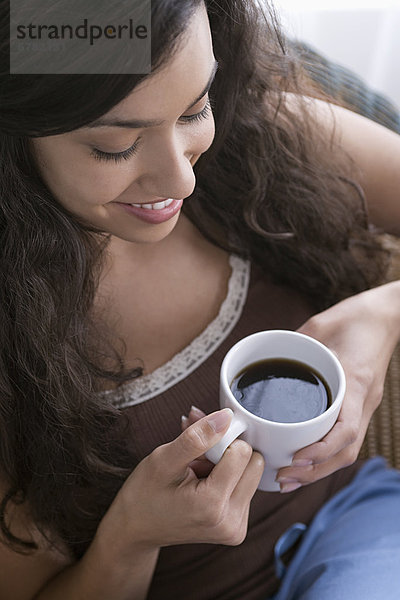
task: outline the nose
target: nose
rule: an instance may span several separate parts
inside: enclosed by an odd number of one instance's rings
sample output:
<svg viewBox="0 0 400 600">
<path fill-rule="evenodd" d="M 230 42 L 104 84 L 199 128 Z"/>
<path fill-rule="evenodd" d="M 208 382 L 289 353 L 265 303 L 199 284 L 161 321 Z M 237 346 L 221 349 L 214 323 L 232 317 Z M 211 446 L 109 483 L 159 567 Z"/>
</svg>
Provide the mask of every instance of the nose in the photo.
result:
<svg viewBox="0 0 400 600">
<path fill-rule="evenodd" d="M 149 144 L 146 160 L 145 168 L 139 182 L 142 189 L 149 196 L 174 198 L 175 199 L 182 199 L 191 195 L 194 189 L 196 180 L 191 162 L 194 153 L 186 142 L 186 140 L 181 138 L 174 134 L 162 143 L 155 143 L 151 148 Z"/>
</svg>

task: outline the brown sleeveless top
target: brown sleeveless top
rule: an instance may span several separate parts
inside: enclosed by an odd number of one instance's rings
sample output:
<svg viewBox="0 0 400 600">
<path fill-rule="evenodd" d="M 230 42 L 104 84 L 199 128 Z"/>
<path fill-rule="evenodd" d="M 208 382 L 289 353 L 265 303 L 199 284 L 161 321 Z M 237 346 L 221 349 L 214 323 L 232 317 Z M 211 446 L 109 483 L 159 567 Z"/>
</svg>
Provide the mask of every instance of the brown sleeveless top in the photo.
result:
<svg viewBox="0 0 400 600">
<path fill-rule="evenodd" d="M 128 444 L 139 461 L 158 446 L 174 439 L 181 433 L 181 415 L 187 415 L 192 404 L 209 413 L 218 409 L 219 369 L 225 353 L 240 339 L 258 331 L 270 329 L 296 329 L 311 316 L 313 310 L 300 293 L 292 289 L 273 284 L 261 270 L 252 265 L 250 281 L 245 281 L 249 274 L 249 265 L 233 256 L 231 263 L 234 273 L 230 279 L 236 281 L 236 289 L 231 288 L 218 318 L 218 327 L 213 326 L 191 345 L 189 351 L 161 368 L 156 376 L 145 376 L 123 386 L 116 391 L 105 392 L 114 404 L 123 408 L 129 420 Z M 274 574 L 273 549 L 278 537 L 292 524 L 299 521 L 307 524 L 322 504 L 351 480 L 360 465 L 356 464 L 320 481 L 288 494 L 272 493 L 257 491 L 251 503 L 247 538 L 240 546 L 232 547 L 208 544 L 196 544 L 168 547 L 161 550 L 147 600 L 264 600 L 277 589 L 279 583 Z"/>
</svg>

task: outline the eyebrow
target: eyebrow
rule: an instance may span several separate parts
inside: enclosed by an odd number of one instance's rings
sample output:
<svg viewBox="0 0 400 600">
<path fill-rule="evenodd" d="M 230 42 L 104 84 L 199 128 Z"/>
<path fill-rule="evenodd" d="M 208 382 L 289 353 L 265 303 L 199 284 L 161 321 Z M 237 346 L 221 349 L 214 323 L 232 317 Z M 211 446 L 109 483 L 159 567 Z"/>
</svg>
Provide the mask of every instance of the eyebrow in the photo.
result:
<svg viewBox="0 0 400 600">
<path fill-rule="evenodd" d="M 116 118 L 108 118 L 101 118 L 94 121 L 82 128 L 113 127 L 117 127 L 133 129 L 139 129 L 163 125 L 164 121 L 150 120 L 123 120 Z M 200 94 L 187 108 L 185 112 L 194 106 L 208 93 L 214 80 L 218 67 L 218 62 L 215 60 L 211 75 L 207 84 L 204 89 Z"/>
</svg>

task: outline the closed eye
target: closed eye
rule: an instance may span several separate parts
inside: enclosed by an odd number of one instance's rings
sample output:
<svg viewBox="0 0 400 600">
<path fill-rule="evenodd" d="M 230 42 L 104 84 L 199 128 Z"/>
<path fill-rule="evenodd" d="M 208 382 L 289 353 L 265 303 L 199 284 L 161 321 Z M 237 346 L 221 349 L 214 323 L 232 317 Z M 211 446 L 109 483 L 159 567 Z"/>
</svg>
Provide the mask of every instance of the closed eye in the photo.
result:
<svg viewBox="0 0 400 600">
<path fill-rule="evenodd" d="M 101 160 L 119 162 L 123 160 L 129 160 L 137 151 L 141 137 L 139 136 L 132 146 L 125 150 L 117 153 L 106 152 L 96 148 L 94 148 L 91 154 L 96 160 Z M 201 111 L 192 115 L 182 116 L 178 120 L 184 124 L 192 124 L 208 118 L 212 113 L 212 109 L 210 99 L 208 99 L 206 104 Z"/>
<path fill-rule="evenodd" d="M 137 151 L 138 146 L 141 138 L 139 137 L 132 146 L 125 150 L 117 153 L 113 153 L 107 152 L 94 148 L 91 154 L 96 160 L 104 160 L 108 161 L 112 160 L 116 162 L 119 162 L 123 160 L 129 160 Z"/>
<path fill-rule="evenodd" d="M 182 121 L 185 123 L 189 123 L 203 120 L 208 118 L 212 112 L 211 104 L 210 99 L 208 99 L 206 104 L 203 109 L 199 112 L 193 115 L 185 116 L 180 117 L 180 121 Z"/>
</svg>

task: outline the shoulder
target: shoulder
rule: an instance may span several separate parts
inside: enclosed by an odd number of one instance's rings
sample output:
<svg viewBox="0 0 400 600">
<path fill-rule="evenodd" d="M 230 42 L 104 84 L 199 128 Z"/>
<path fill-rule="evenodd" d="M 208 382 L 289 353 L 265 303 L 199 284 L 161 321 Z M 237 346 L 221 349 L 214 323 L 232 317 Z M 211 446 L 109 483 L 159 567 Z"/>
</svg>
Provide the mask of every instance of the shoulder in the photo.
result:
<svg viewBox="0 0 400 600">
<path fill-rule="evenodd" d="M 340 149 L 345 152 L 354 166 L 354 177 L 364 189 L 371 222 L 385 231 L 400 236 L 400 135 L 369 119 L 346 108 L 317 99 L 306 97 L 300 97 L 307 109 L 317 128 Z M 284 99 L 291 111 L 300 110 L 300 98 L 293 94 L 285 94 Z"/>
</svg>

